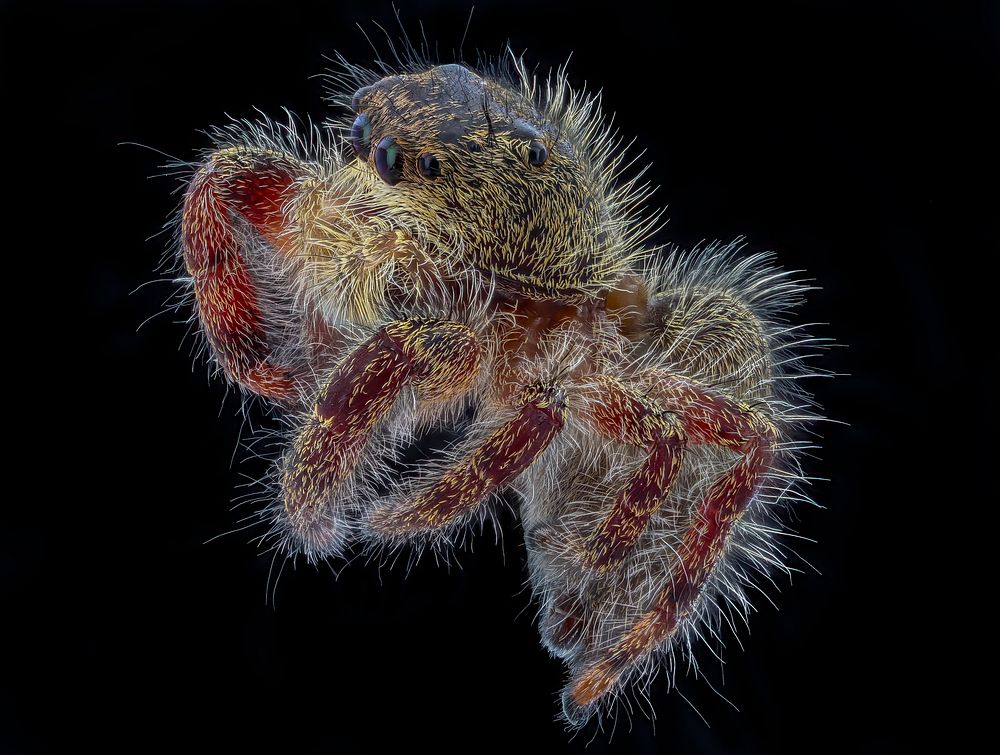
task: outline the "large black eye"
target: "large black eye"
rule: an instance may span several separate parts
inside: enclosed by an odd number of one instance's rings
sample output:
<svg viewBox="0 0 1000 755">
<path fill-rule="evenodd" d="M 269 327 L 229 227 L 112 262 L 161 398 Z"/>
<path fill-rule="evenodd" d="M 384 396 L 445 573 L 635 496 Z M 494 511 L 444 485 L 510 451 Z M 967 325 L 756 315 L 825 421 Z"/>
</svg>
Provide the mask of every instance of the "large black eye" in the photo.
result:
<svg viewBox="0 0 1000 755">
<path fill-rule="evenodd" d="M 536 140 L 531 142 L 528 149 L 528 163 L 533 166 L 539 166 L 543 165 L 547 158 L 547 149 L 542 143 Z"/>
<path fill-rule="evenodd" d="M 352 144 L 357 155 L 363 160 L 367 159 L 370 147 L 371 135 L 371 126 L 367 114 L 359 114 L 352 125 L 351 134 L 351 138 Z"/>
<path fill-rule="evenodd" d="M 441 172 L 439 160 L 433 155 L 429 153 L 424 153 L 417 158 L 417 169 L 421 176 L 428 178 L 435 178 L 440 176 Z"/>
<path fill-rule="evenodd" d="M 376 168 L 383 181 L 390 185 L 394 185 L 402 178 L 402 162 L 399 158 L 399 148 L 394 139 L 386 136 L 378 144 L 375 155 Z"/>
</svg>

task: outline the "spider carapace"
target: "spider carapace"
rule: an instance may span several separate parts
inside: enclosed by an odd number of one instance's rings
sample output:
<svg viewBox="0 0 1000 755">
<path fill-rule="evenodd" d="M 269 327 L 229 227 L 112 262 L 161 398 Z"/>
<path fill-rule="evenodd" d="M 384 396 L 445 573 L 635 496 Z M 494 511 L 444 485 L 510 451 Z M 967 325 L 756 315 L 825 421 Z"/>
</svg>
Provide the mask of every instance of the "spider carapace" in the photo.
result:
<svg viewBox="0 0 1000 755">
<path fill-rule="evenodd" d="M 676 656 L 749 609 L 755 574 L 787 566 L 779 514 L 800 479 L 797 436 L 812 416 L 797 383 L 804 339 L 784 318 L 805 290 L 762 254 L 744 255 L 738 244 L 708 246 L 689 253 L 646 245 L 659 220 L 644 209 L 648 193 L 621 138 L 604 122 L 598 97 L 571 89 L 563 69 L 539 82 L 518 59 L 473 70 L 463 64 L 433 66 L 418 62 L 377 73 L 344 63 L 332 101 L 351 114 L 322 130 L 244 121 L 221 129 L 187 187 L 179 224 L 181 255 L 209 353 L 227 379 L 269 402 L 288 427 L 287 442 L 274 467 L 273 504 L 264 512 L 275 547 L 311 562 L 342 557 L 348 549 L 451 548 L 483 522 L 506 490 L 517 500 L 543 644 L 569 668 L 562 715 L 579 726 L 632 683 L 646 684 L 661 665 L 673 671 Z M 457 437 L 437 456 L 400 467 L 401 453 L 428 429 L 444 427 Z"/>
</svg>

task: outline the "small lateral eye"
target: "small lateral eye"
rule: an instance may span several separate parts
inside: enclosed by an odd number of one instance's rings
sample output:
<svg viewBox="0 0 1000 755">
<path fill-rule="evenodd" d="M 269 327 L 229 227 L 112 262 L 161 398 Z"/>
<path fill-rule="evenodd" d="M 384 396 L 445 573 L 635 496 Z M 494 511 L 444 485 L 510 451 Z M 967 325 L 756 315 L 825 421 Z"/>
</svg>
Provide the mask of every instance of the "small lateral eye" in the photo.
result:
<svg viewBox="0 0 1000 755">
<path fill-rule="evenodd" d="M 547 149 L 540 141 L 534 140 L 529 144 L 528 153 L 528 163 L 533 166 L 540 166 L 544 164 L 547 158 Z"/>
<path fill-rule="evenodd" d="M 398 159 L 400 150 L 394 139 L 388 136 L 380 140 L 376 149 L 375 156 L 376 168 L 383 181 L 390 185 L 395 185 L 402 177 L 402 160 Z"/>
<path fill-rule="evenodd" d="M 441 175 L 440 161 L 432 154 L 428 153 L 423 153 L 417 159 L 417 169 L 420 175 L 426 178 L 435 178 Z"/>
<path fill-rule="evenodd" d="M 370 147 L 371 135 L 371 124 L 366 114 L 359 114 L 352 125 L 351 134 L 351 139 L 353 147 L 358 157 L 363 160 L 367 159 Z"/>
</svg>

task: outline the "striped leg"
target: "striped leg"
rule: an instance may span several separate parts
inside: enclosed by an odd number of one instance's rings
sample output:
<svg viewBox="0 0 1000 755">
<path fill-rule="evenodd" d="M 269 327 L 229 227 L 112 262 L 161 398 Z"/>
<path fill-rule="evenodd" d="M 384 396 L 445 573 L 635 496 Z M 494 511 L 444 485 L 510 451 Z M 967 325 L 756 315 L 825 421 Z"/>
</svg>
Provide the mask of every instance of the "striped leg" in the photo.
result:
<svg viewBox="0 0 1000 755">
<path fill-rule="evenodd" d="M 491 432 L 486 439 L 414 499 L 397 506 L 392 505 L 376 510 L 371 517 L 371 525 L 377 533 L 388 536 L 406 536 L 441 530 L 476 512 L 490 494 L 501 489 L 530 466 L 549 445 L 563 427 L 566 410 L 565 399 L 562 390 L 532 386 L 521 391 L 515 416 Z"/>
<path fill-rule="evenodd" d="M 677 415 L 665 410 L 658 401 L 610 376 L 600 375 L 581 392 L 584 421 L 601 436 L 646 451 L 645 457 L 622 482 L 611 507 L 588 536 L 572 536 L 568 543 L 558 534 L 559 545 L 553 541 L 553 533 L 533 533 L 528 547 L 551 551 L 566 550 L 586 567 L 601 573 L 616 570 L 630 554 L 647 528 L 651 517 L 660 507 L 672 488 L 682 466 L 686 444 L 686 435 Z M 555 655 L 567 656 L 587 643 L 587 620 L 593 609 L 589 602 L 594 596 L 590 593 L 573 594 L 557 590 L 544 602 L 540 625 L 544 642 Z"/>
<path fill-rule="evenodd" d="M 760 413 L 697 384 L 656 370 L 643 376 L 653 396 L 679 415 L 690 442 L 711 444 L 730 448 L 740 453 L 740 459 L 711 486 L 699 504 L 683 537 L 670 581 L 660 587 L 648 611 L 617 644 L 575 676 L 567 691 L 567 708 L 590 706 L 615 687 L 623 675 L 663 643 L 692 612 L 705 584 L 725 548 L 730 531 L 747 507 L 757 485 L 772 459 L 777 433 L 772 423 Z"/>
<path fill-rule="evenodd" d="M 193 280 L 198 315 L 209 344 L 226 375 L 255 393 L 281 402 L 292 403 L 298 399 L 294 376 L 289 368 L 271 362 L 272 346 L 268 341 L 258 288 L 248 268 L 246 243 L 235 224 L 235 216 L 243 217 L 269 244 L 280 250 L 289 244 L 285 206 L 299 193 L 302 182 L 313 175 L 314 168 L 292 157 L 265 150 L 235 147 L 217 151 L 197 173 L 188 188 L 183 205 L 181 221 L 181 240 L 184 263 Z"/>
<path fill-rule="evenodd" d="M 617 496 L 611 509 L 584 545 L 583 562 L 590 567 L 603 572 L 617 567 L 626 557 L 645 530 L 651 515 L 657 511 L 673 485 L 681 466 L 686 438 L 681 424 L 673 414 L 663 410 L 657 403 L 608 376 L 600 376 L 595 387 L 597 401 L 591 401 L 589 415 L 594 428 L 606 437 L 647 451 L 647 457 L 627 479 Z"/>
<path fill-rule="evenodd" d="M 320 395 L 314 409 L 286 457 L 282 473 L 283 509 L 280 522 L 286 530 L 287 551 L 304 553 L 311 562 L 329 555 L 340 555 L 347 540 L 342 506 L 338 506 L 337 490 L 353 470 L 374 430 L 390 411 L 405 387 L 410 386 L 420 401 L 448 400 L 465 392 L 474 382 L 480 362 L 480 346 L 474 333 L 463 325 L 451 321 L 415 319 L 391 322 L 353 352 L 337 370 Z"/>
</svg>

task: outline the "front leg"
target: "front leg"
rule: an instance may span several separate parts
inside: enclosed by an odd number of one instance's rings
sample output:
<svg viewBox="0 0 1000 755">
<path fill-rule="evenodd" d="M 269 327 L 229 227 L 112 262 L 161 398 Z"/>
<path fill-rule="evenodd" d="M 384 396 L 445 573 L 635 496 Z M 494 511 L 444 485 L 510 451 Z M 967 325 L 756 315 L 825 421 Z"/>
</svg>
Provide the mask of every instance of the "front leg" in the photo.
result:
<svg viewBox="0 0 1000 755">
<path fill-rule="evenodd" d="M 211 350 L 227 377 L 253 392 L 282 403 L 294 403 L 299 399 L 294 370 L 273 360 L 274 344 L 269 343 L 259 287 L 251 272 L 253 245 L 237 223 L 238 218 L 245 220 L 264 241 L 279 252 L 290 253 L 300 242 L 294 228 L 296 204 L 318 173 L 318 168 L 294 157 L 262 148 L 233 147 L 216 151 L 194 176 L 185 195 L 181 218 L 181 249 L 186 270 L 193 280 L 197 314 Z"/>
<path fill-rule="evenodd" d="M 374 431 L 390 412 L 406 386 L 411 387 L 419 401 L 444 401 L 461 395 L 469 389 L 477 377 L 482 349 L 473 331 L 453 321 L 412 319 L 390 322 L 356 350 L 334 371 L 285 459 L 282 474 L 283 508 L 278 514 L 278 525 L 283 531 L 283 544 L 287 552 L 304 554 L 311 561 L 342 553 L 348 536 L 344 496 L 338 496 L 339 488 L 353 471 Z"/>
</svg>

